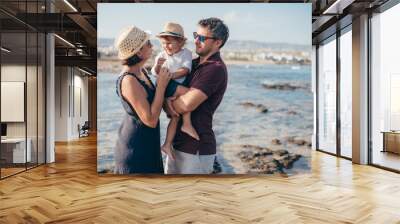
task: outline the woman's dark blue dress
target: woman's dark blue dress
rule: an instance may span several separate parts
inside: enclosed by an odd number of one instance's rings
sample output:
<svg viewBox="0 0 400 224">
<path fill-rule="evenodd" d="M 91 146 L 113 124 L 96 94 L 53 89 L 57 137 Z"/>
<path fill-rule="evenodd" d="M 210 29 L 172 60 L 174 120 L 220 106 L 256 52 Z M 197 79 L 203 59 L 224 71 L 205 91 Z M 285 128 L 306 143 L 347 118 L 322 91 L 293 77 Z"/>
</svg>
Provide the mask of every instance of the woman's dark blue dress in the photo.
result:
<svg viewBox="0 0 400 224">
<path fill-rule="evenodd" d="M 115 150 L 115 164 L 114 173 L 119 174 L 146 173 L 156 173 L 163 174 L 164 172 L 161 152 L 160 147 L 160 130 L 159 121 L 156 128 L 152 128 L 145 125 L 140 119 L 133 108 L 121 94 L 121 83 L 124 77 L 128 75 L 135 77 L 144 88 L 148 95 L 147 99 L 150 105 L 153 101 L 155 96 L 155 88 L 150 88 L 146 83 L 135 76 L 135 74 L 129 73 L 124 73 L 118 77 L 116 84 L 117 95 L 119 96 L 125 112 L 118 134 L 118 138 Z M 147 80 L 151 83 L 146 73 Z"/>
</svg>

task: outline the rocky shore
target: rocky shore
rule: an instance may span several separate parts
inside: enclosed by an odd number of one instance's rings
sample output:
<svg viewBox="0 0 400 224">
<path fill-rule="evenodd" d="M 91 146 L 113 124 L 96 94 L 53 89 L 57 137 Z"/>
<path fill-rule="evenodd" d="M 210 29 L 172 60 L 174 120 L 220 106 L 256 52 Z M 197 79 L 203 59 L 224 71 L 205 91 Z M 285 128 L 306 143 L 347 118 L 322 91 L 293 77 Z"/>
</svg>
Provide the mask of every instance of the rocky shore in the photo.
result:
<svg viewBox="0 0 400 224">
<path fill-rule="evenodd" d="M 291 169 L 294 163 L 303 156 L 300 154 L 292 153 L 287 150 L 282 148 L 276 149 L 272 149 L 268 147 L 264 147 L 256 145 L 251 145 L 247 144 L 245 145 L 241 145 L 242 149 L 237 155 L 244 164 L 248 167 L 249 173 L 264 174 L 272 174 L 277 173 L 286 174 L 285 169 Z M 291 144 L 300 147 L 306 147 L 311 148 L 311 142 L 295 136 L 291 136 L 283 139 L 276 138 L 271 141 L 271 145 L 275 147 L 283 147 L 280 145 L 287 144 Z"/>
<path fill-rule="evenodd" d="M 243 151 L 239 152 L 238 155 L 242 162 L 246 164 L 249 169 L 249 173 L 264 174 L 269 174 L 280 173 L 285 174 L 285 169 L 289 169 L 292 168 L 294 162 L 295 162 L 302 157 L 300 154 L 291 153 L 284 149 L 272 150 L 270 148 L 257 146 L 253 145 L 242 145 Z"/>
</svg>

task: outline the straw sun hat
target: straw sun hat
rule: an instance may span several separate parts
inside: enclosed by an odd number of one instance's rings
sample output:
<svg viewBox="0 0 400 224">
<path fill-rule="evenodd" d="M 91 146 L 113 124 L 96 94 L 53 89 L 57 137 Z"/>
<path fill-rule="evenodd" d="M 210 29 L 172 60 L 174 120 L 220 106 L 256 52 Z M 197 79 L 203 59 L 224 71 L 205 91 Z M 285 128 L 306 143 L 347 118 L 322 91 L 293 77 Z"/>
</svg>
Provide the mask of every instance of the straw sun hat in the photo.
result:
<svg viewBox="0 0 400 224">
<path fill-rule="evenodd" d="M 122 60 L 128 59 L 129 58 L 137 53 L 145 43 L 149 40 L 150 36 L 149 34 L 139 28 L 135 26 L 133 26 L 123 30 L 116 40 L 115 45 L 118 51 L 118 58 Z"/>
<path fill-rule="evenodd" d="M 162 32 L 157 35 L 157 37 L 170 36 L 178 37 L 181 38 L 186 39 L 184 36 L 184 32 L 182 26 L 178 24 L 169 22 L 170 23 L 166 23 L 164 27 Z"/>
</svg>

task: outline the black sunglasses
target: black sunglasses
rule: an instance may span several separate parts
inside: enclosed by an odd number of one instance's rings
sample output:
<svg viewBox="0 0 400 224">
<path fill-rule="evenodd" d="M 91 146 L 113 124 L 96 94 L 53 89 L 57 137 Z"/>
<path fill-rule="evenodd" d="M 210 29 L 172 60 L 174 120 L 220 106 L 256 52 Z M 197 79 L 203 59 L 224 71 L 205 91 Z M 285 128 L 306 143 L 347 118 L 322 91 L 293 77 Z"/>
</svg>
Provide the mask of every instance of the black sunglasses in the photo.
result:
<svg viewBox="0 0 400 224">
<path fill-rule="evenodd" d="M 214 37 L 209 37 L 201 35 L 200 36 L 197 32 L 193 32 L 193 36 L 196 41 L 197 37 L 199 41 L 203 43 L 208 39 L 219 39 Z"/>
</svg>

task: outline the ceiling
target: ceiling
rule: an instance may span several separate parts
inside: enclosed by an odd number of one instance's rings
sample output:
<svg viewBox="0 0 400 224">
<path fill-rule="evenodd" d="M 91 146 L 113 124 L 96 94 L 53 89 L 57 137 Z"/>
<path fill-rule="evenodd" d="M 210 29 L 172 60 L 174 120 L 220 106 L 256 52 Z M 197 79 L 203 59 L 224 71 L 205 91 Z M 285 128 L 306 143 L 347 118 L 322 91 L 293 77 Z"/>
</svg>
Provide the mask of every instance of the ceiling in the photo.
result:
<svg viewBox="0 0 400 224">
<path fill-rule="evenodd" d="M 98 1 L 94 0 L 50 0 L 44 1 L 30 0 L 24 1 L 12 0 L 1 0 L 0 5 L 0 18 L 2 34 L 2 45 L 14 50 L 8 54 L 9 60 L 20 58 L 25 59 L 25 54 L 30 58 L 35 55 L 37 49 L 35 44 L 25 44 L 25 32 L 27 32 L 27 41 L 33 38 L 30 32 L 35 33 L 51 32 L 57 34 L 55 38 L 55 52 L 56 58 L 55 63 L 60 66 L 64 65 L 73 66 L 77 66 L 96 75 L 97 41 L 96 31 L 97 27 L 97 17 L 96 6 Z"/>
<path fill-rule="evenodd" d="M 312 32 L 313 44 L 317 44 L 326 39 L 334 34 L 339 30 L 351 24 L 354 17 L 356 17 L 364 13 L 372 12 L 379 7 L 390 0 L 312 0 Z"/>
<path fill-rule="evenodd" d="M 96 74 L 97 44 L 97 38 L 96 34 L 97 26 L 97 3 L 138 2 L 181 2 L 179 1 L 172 1 L 158 0 L 154 1 L 146 0 L 142 1 L 126 0 L 28 0 L 1 0 L 0 5 L 0 17 L 1 29 L 3 33 L 8 33 L 5 38 L 10 38 L 6 41 L 14 41 L 13 47 L 24 46 L 25 39 L 21 38 L 27 29 L 28 32 L 54 32 L 59 36 L 55 40 L 56 65 L 61 65 L 78 66 Z M 194 0 L 190 2 L 257 2 L 280 3 L 312 3 L 312 32 L 313 44 L 319 43 L 320 41 L 336 32 L 338 28 L 350 24 L 353 16 L 378 7 L 389 0 L 267 0 L 237 1 L 212 0 L 208 1 L 200 0 Z M 33 44 L 29 44 L 27 52 L 34 52 L 31 48 L 36 46 Z M 21 48 L 18 52 L 25 55 Z"/>
</svg>

